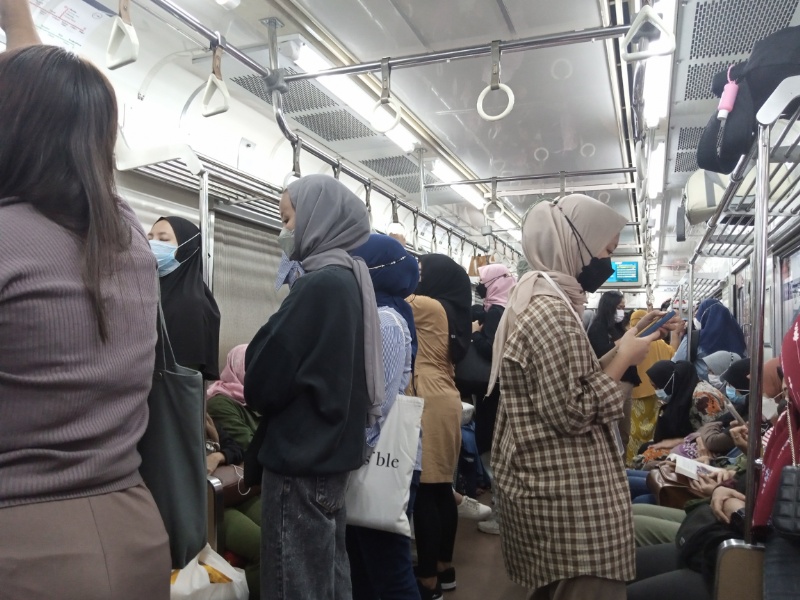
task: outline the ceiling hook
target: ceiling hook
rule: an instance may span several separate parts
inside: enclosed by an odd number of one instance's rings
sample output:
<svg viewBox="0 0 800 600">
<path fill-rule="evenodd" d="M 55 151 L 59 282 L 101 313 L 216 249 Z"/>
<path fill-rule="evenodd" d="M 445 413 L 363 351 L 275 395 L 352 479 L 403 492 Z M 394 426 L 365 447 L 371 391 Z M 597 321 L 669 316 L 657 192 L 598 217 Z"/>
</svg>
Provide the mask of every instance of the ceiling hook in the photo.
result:
<svg viewBox="0 0 800 600">
<path fill-rule="evenodd" d="M 333 167 L 333 175 L 336 180 L 339 180 L 342 168 L 342 166 L 341 159 L 337 159 L 336 163 Z"/>
</svg>

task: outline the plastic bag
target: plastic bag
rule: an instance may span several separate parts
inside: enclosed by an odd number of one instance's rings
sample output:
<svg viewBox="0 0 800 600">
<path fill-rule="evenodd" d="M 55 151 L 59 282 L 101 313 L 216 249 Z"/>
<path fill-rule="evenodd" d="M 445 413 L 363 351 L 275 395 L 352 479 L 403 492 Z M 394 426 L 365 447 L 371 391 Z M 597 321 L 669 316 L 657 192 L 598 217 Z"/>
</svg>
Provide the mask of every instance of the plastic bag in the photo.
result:
<svg viewBox="0 0 800 600">
<path fill-rule="evenodd" d="M 185 599 L 198 600 L 248 600 L 249 591 L 244 572 L 240 569 L 234 568 L 207 544 L 204 549 L 183 568 L 173 574 L 170 596 L 171 600 Z M 212 574 L 222 582 L 216 583 L 211 582 Z"/>
</svg>

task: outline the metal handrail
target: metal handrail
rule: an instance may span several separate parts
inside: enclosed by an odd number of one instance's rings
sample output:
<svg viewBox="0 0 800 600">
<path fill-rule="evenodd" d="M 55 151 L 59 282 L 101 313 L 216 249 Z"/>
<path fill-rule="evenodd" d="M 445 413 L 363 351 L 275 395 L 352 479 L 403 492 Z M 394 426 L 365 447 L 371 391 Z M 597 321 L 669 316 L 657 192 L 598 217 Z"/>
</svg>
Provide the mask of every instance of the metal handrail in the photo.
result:
<svg viewBox="0 0 800 600">
<path fill-rule="evenodd" d="M 626 24 L 550 34 L 514 40 L 499 41 L 499 49 L 501 53 L 522 51 L 622 37 L 628 33 L 631 25 Z M 488 43 L 442 51 L 409 55 L 395 58 L 388 58 L 388 66 L 392 69 L 398 69 L 489 55 L 492 51 L 492 43 Z M 372 61 L 358 64 L 330 68 L 310 73 L 301 73 L 285 76 L 285 82 L 313 79 L 324 76 L 343 75 L 356 75 L 380 72 L 384 61 Z"/>
<path fill-rule="evenodd" d="M 635 167 L 622 167 L 620 168 L 614 168 L 580 171 L 508 176 L 503 176 L 491 178 L 483 178 L 463 180 L 448 182 L 437 182 L 425 184 L 425 188 L 432 188 L 447 187 L 457 185 L 476 185 L 481 184 L 488 185 L 494 183 L 505 183 L 549 179 L 581 177 L 587 177 L 620 174 L 628 174 L 636 172 Z"/>
</svg>

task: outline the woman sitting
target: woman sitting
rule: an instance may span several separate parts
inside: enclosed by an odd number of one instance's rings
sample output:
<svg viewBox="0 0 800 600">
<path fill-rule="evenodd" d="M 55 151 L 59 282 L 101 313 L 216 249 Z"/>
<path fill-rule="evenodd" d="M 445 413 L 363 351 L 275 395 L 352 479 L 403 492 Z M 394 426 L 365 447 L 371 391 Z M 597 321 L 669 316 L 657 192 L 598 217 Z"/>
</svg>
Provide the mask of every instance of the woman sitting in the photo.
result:
<svg viewBox="0 0 800 600">
<path fill-rule="evenodd" d="M 248 345 L 244 344 L 234 347 L 228 354 L 227 363 L 220 376 L 220 380 L 210 386 L 207 393 L 207 409 L 214 422 L 218 424 L 244 449 L 248 448 L 260 421 L 260 415 L 246 405 L 244 397 L 245 356 Z"/>
</svg>

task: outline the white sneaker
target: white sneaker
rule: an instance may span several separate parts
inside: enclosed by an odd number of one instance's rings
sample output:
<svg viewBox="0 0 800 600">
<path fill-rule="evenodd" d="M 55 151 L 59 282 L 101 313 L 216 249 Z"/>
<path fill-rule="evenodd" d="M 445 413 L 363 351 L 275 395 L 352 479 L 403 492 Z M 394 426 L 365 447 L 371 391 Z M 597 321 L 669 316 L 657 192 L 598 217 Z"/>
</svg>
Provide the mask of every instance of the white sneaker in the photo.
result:
<svg viewBox="0 0 800 600">
<path fill-rule="evenodd" d="M 484 521 L 490 518 L 492 514 L 492 509 L 469 497 L 464 495 L 461 503 L 457 505 L 458 515 L 461 518 L 478 521 Z"/>
<path fill-rule="evenodd" d="M 499 522 L 494 519 L 489 519 L 491 520 L 482 521 L 478 523 L 477 527 L 479 531 L 487 534 L 496 535 L 500 535 L 500 529 Z"/>
</svg>

